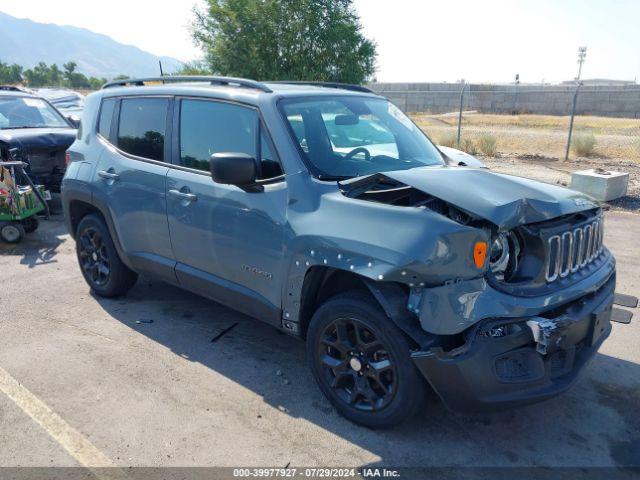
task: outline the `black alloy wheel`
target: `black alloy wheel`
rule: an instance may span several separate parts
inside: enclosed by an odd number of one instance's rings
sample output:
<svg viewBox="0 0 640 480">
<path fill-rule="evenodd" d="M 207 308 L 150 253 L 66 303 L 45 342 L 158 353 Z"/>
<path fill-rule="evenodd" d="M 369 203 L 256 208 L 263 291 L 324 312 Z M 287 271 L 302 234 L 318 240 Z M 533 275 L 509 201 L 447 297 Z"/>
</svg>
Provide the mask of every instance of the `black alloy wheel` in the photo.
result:
<svg viewBox="0 0 640 480">
<path fill-rule="evenodd" d="M 311 370 L 320 390 L 341 415 L 354 422 L 370 428 L 385 428 L 396 426 L 424 409 L 427 390 L 426 382 L 412 360 L 411 353 L 417 346 L 405 333 L 398 328 L 372 296 L 366 291 L 354 290 L 338 294 L 323 302 L 313 315 L 306 332 L 307 354 Z"/>
<path fill-rule="evenodd" d="M 368 326 L 354 318 L 339 318 L 327 326 L 321 336 L 318 346 L 318 354 L 323 366 L 323 371 L 327 381 L 340 399 L 359 411 L 373 411 L 385 408 L 393 399 L 396 392 L 397 373 L 394 361 L 382 342 Z"/>
<path fill-rule="evenodd" d="M 79 244 L 78 251 L 81 267 L 92 284 L 98 287 L 106 285 L 109 280 L 110 272 L 110 260 L 104 240 L 101 235 L 96 229 L 90 227 L 83 230 L 78 240 Z"/>
</svg>

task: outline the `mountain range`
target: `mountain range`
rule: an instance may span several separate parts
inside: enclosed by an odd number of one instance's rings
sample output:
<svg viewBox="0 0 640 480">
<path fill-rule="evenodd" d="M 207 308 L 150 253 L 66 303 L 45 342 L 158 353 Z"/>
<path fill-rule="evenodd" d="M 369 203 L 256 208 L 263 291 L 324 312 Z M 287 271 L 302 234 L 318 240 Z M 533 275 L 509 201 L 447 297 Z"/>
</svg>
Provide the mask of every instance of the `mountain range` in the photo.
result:
<svg viewBox="0 0 640 480">
<path fill-rule="evenodd" d="M 20 19 L 0 12 L 0 61 L 11 64 L 16 63 L 26 68 L 30 68 L 42 61 L 48 64 L 56 63 L 60 68 L 66 62 L 73 61 L 77 63 L 76 70 L 89 76 L 109 79 L 121 74 L 136 77 L 159 75 L 158 60 L 162 61 L 164 73 L 171 73 L 180 67 L 182 63 L 174 58 L 163 56 L 156 56 L 131 45 L 122 44 L 105 35 L 82 28 L 35 22 L 27 19 Z"/>
</svg>

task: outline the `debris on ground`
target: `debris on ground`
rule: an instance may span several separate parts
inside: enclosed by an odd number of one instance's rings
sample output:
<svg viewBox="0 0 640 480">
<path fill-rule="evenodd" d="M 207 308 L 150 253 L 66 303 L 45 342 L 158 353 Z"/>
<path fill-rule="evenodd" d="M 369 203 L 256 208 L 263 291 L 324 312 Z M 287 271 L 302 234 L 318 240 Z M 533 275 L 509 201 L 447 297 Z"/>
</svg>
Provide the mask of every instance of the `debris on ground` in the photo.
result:
<svg viewBox="0 0 640 480">
<path fill-rule="evenodd" d="M 213 343 L 217 341 L 229 332 L 238 325 L 238 321 L 227 328 L 225 329 L 213 338 L 212 337 L 211 343 Z"/>
</svg>

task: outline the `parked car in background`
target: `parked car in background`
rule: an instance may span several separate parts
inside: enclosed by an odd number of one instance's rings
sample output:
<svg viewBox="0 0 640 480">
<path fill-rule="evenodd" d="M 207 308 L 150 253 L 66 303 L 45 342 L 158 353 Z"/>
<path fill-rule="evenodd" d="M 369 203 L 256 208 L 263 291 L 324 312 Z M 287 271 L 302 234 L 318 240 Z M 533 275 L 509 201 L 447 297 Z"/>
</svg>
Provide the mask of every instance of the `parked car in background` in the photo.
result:
<svg viewBox="0 0 640 480">
<path fill-rule="evenodd" d="M 75 139 L 76 130 L 68 120 L 46 100 L 33 93 L 14 87 L 0 87 L 0 158 L 7 161 L 9 149 L 17 149 L 15 156 L 28 164 L 27 171 L 34 183 L 45 186 L 46 191 L 59 193 L 61 181 L 66 169 L 65 152 Z"/>
<path fill-rule="evenodd" d="M 47 100 L 56 108 L 76 127 L 78 126 L 84 106 L 84 95 L 69 89 L 42 88 L 36 90 L 37 95 L 41 96 Z"/>
<path fill-rule="evenodd" d="M 167 77 L 113 82 L 87 98 L 81 135 L 70 149 L 70 163 L 63 183 L 62 202 L 68 227 L 76 242 L 77 260 L 86 282 L 99 297 L 123 296 L 143 273 L 212 299 L 305 340 L 310 368 L 322 392 L 343 416 L 369 427 L 391 427 L 426 407 L 424 399 L 429 384 L 449 408 L 466 411 L 497 410 L 544 400 L 569 388 L 609 334 L 616 275 L 614 257 L 603 244 L 603 213 L 597 202 L 573 190 L 449 162 L 423 132 L 393 104 L 363 87 L 331 84 L 304 85 L 212 77 Z"/>
</svg>

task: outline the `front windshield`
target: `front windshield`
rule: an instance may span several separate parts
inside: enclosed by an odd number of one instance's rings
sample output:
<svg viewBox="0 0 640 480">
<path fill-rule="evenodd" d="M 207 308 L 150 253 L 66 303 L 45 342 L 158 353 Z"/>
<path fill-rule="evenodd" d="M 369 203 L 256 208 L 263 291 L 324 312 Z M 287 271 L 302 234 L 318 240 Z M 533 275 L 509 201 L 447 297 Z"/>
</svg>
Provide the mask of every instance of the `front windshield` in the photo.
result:
<svg viewBox="0 0 640 480">
<path fill-rule="evenodd" d="M 45 101 L 39 98 L 21 97 L 0 97 L 0 129 L 50 127 L 54 128 L 63 127 L 70 127 L 59 113 Z"/>
<path fill-rule="evenodd" d="M 303 153 L 312 165 L 315 174 L 320 178 L 348 178 L 394 170 L 401 170 L 430 165 L 440 165 L 444 163 L 441 155 L 431 142 L 407 116 L 387 100 L 354 96 L 328 97 L 324 97 L 285 100 L 282 105 L 284 114 Z"/>
</svg>

